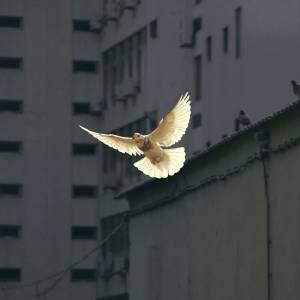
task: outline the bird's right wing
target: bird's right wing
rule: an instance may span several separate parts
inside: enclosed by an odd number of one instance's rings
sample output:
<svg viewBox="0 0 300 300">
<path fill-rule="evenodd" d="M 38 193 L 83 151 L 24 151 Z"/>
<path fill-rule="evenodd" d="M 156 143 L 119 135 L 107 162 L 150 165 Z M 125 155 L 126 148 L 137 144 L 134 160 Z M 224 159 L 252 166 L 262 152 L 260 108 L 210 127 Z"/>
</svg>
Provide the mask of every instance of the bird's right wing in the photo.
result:
<svg viewBox="0 0 300 300">
<path fill-rule="evenodd" d="M 103 143 L 117 150 L 122 153 L 126 153 L 130 155 L 142 155 L 143 153 L 136 145 L 132 138 L 119 136 L 118 135 L 110 134 L 103 134 L 91 131 L 79 125 L 79 127 L 86 131 L 94 137 L 99 140 Z"/>
</svg>

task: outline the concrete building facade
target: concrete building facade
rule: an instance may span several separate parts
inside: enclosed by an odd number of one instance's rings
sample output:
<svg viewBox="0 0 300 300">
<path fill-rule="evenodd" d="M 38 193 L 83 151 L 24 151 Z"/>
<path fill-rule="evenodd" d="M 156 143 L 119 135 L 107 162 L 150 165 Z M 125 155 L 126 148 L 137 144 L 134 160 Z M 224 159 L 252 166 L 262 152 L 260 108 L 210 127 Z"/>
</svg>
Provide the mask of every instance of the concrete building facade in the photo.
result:
<svg viewBox="0 0 300 300">
<path fill-rule="evenodd" d="M 10 290 L 5 288 L 27 284 L 46 277 L 65 268 L 97 245 L 98 219 L 98 150 L 88 138 L 78 132 L 78 104 L 82 106 L 93 98 L 99 98 L 99 39 L 94 33 L 75 30 L 74 20 L 91 19 L 94 14 L 99 14 L 99 1 L 90 1 L 87 7 L 84 1 L 36 1 L 2 0 L 0 4 L 0 37 L 2 42 L 0 48 L 0 128 L 0 184 L 1 204 L 0 227 L 1 235 L 0 266 L 1 288 L 0 299 L 25 299 L 33 297 L 47 299 L 96 299 L 96 273 L 97 259 L 95 254 L 66 274 L 55 287 L 48 290 L 56 278 L 28 287 Z M 91 123 L 97 124 L 95 117 L 83 113 L 79 119 L 89 118 Z"/>
<path fill-rule="evenodd" d="M 0 37 L 3 42 L 0 46 L 0 192 L 2 206 L 0 213 L 0 279 L 2 286 L 18 285 L 44 278 L 69 265 L 84 255 L 110 233 L 128 209 L 127 201 L 113 199 L 121 189 L 143 182 L 146 178 L 132 167 L 133 160 L 102 146 L 78 128 L 78 123 L 95 131 L 110 132 L 130 136 L 135 131 L 148 132 L 156 126 L 159 119 L 172 108 L 181 94 L 190 90 L 192 101 L 192 118 L 190 128 L 183 141 L 189 156 L 206 148 L 207 142 L 216 143 L 226 134 L 233 132 L 235 119 L 240 109 L 244 109 L 252 120 L 256 121 L 273 111 L 286 105 L 286 99 L 293 99 L 288 84 L 289 79 L 300 77 L 296 62 L 299 50 L 299 0 L 277 1 L 264 0 L 258 3 L 241 0 L 222 1 L 94 0 L 40 1 L 0 0 Z M 128 299 L 129 279 L 128 231 L 124 229 L 105 246 L 64 276 L 56 287 L 48 291 L 51 280 L 24 290 L 18 289 L 0 294 L 0 299 L 17 299 L 47 293 L 47 299 Z M 256 99 L 273 99 L 266 103 Z"/>
<path fill-rule="evenodd" d="M 298 103 L 279 114 L 263 121 L 242 133 L 231 137 L 204 153 L 195 157 L 188 162 L 182 172 L 164 181 L 155 180 L 123 193 L 130 201 L 130 213 L 131 299 L 221 299 L 298 299 L 300 294 L 298 282 L 299 274 L 299 195 L 300 191 L 298 183 L 300 144 L 299 127 L 300 107 Z"/>
</svg>

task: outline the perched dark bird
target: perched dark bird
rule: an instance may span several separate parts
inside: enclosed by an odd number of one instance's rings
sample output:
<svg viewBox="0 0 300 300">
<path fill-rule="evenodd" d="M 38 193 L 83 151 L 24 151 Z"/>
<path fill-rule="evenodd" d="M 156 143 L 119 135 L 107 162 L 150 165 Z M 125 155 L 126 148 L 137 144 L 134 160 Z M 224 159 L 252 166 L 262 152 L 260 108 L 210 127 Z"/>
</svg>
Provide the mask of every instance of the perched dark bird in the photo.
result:
<svg viewBox="0 0 300 300">
<path fill-rule="evenodd" d="M 251 123 L 250 119 L 249 119 L 244 111 L 245 110 L 240 110 L 239 114 L 237 118 L 235 118 L 235 122 L 234 127 L 235 127 L 235 131 L 239 131 L 241 128 L 242 127 L 246 127 L 250 125 Z"/>
<path fill-rule="evenodd" d="M 242 110 L 240 110 L 238 120 L 239 118 L 239 124 L 243 126 L 249 126 L 251 123 L 250 119 L 247 117 L 246 113 Z"/>
<path fill-rule="evenodd" d="M 208 142 L 207 140 L 205 144 L 208 149 L 211 145 L 211 143 L 208 139 Z"/>
<path fill-rule="evenodd" d="M 300 86 L 295 80 L 291 80 L 291 81 L 293 92 L 296 96 L 300 98 Z"/>
</svg>

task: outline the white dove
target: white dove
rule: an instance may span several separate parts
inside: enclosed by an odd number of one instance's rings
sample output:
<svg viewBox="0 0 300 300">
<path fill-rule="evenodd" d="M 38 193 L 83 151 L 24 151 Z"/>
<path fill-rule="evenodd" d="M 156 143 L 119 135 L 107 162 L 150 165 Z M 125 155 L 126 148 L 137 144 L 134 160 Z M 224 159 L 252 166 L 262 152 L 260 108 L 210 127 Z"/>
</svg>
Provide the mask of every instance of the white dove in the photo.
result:
<svg viewBox="0 0 300 300">
<path fill-rule="evenodd" d="M 134 163 L 134 166 L 148 176 L 158 178 L 166 178 L 167 176 L 171 176 L 178 172 L 183 167 L 185 160 L 185 149 L 182 147 L 169 149 L 163 148 L 171 146 L 177 142 L 180 141 L 188 126 L 191 113 L 190 95 L 187 93 L 183 96 L 181 96 L 175 107 L 163 118 L 161 120 L 157 128 L 148 135 L 143 135 L 139 133 L 134 133 L 132 137 L 124 137 L 112 134 L 104 134 L 91 131 L 79 125 L 79 127 L 86 131 L 94 137 L 109 146 L 123 153 L 126 153 L 130 155 L 145 155 L 145 157 Z"/>
</svg>

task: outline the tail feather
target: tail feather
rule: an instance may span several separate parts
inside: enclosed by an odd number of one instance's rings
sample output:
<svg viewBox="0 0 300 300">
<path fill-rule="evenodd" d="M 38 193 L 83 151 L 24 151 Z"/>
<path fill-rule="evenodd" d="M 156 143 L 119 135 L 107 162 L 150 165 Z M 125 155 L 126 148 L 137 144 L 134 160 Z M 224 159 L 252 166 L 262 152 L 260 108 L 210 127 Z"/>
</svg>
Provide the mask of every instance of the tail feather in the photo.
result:
<svg viewBox="0 0 300 300">
<path fill-rule="evenodd" d="M 134 163 L 135 167 L 145 174 L 151 177 L 160 178 L 166 178 L 167 176 L 171 176 L 178 172 L 182 168 L 184 164 L 185 158 L 185 151 L 183 147 L 179 147 L 181 148 L 164 149 L 165 154 L 165 158 L 161 162 L 157 164 L 152 164 L 150 160 L 146 157 Z"/>
</svg>

